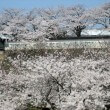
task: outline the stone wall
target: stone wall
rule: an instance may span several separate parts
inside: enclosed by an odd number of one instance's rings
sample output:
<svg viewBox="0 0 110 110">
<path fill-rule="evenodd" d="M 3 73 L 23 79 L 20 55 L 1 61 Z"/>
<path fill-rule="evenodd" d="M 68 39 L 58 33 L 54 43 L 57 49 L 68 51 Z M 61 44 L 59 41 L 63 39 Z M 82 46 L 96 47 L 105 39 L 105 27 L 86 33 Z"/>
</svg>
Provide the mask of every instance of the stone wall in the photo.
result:
<svg viewBox="0 0 110 110">
<path fill-rule="evenodd" d="M 110 47 L 110 39 L 102 40 L 104 39 L 97 40 L 99 39 L 90 39 L 92 40 L 88 39 L 90 40 L 66 40 L 62 41 L 64 40 L 56 41 L 58 40 L 54 41 L 49 41 L 42 43 L 40 42 L 26 43 L 15 42 L 15 43 L 12 42 L 8 43 L 6 47 L 5 46 L 5 50 L 9 50 L 22 49 L 64 49 L 79 48 L 105 48 Z"/>
</svg>

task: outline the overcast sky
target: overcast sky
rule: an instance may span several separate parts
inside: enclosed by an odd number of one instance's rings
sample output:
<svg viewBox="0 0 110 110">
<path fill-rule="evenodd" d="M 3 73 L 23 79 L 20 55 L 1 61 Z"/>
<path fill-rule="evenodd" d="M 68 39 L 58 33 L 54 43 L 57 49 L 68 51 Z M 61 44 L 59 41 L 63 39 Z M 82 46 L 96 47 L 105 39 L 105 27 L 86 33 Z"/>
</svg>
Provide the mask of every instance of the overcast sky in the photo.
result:
<svg viewBox="0 0 110 110">
<path fill-rule="evenodd" d="M 54 7 L 63 6 L 61 5 L 66 6 L 70 6 L 76 4 L 81 4 L 88 8 L 90 8 L 98 6 L 104 3 L 110 2 L 110 0 L 0 0 L 0 9 L 13 8 L 20 8 L 25 9 L 40 8 L 46 8 L 51 7 L 49 8 Z"/>
</svg>

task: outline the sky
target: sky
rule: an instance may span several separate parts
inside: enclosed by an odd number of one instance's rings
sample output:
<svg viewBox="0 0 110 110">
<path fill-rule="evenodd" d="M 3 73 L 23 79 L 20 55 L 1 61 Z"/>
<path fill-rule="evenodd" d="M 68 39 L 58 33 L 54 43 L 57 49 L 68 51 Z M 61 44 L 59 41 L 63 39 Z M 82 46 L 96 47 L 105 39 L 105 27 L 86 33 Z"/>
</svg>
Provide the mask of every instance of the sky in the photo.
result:
<svg viewBox="0 0 110 110">
<path fill-rule="evenodd" d="M 25 9 L 40 8 L 51 8 L 61 6 L 70 6 L 78 4 L 84 5 L 85 7 L 90 8 L 94 7 L 99 6 L 105 3 L 110 2 L 110 0 L 0 0 L 0 10 L 8 8 L 20 8 Z"/>
</svg>

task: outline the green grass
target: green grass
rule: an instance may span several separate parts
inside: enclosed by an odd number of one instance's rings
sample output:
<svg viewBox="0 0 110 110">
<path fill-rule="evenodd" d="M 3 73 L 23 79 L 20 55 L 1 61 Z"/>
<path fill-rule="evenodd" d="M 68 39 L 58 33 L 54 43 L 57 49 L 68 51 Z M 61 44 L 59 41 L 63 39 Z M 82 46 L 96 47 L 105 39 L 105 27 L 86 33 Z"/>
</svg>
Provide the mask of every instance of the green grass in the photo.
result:
<svg viewBox="0 0 110 110">
<path fill-rule="evenodd" d="M 45 108 L 38 107 L 31 105 L 33 104 L 28 103 L 25 107 L 26 108 L 21 110 L 25 110 L 45 110 Z M 16 110 L 20 110 L 22 109 L 20 107 Z"/>
<path fill-rule="evenodd" d="M 5 55 L 4 52 L 0 52 L 0 61 L 3 61 L 5 59 Z"/>
</svg>

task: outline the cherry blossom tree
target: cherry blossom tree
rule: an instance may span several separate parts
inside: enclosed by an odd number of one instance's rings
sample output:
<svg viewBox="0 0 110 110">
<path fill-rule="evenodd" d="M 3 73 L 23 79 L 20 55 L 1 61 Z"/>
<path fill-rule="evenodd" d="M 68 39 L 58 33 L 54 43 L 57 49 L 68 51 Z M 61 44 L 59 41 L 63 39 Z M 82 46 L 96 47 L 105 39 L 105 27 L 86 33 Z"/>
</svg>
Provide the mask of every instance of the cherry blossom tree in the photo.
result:
<svg viewBox="0 0 110 110">
<path fill-rule="evenodd" d="M 70 8 L 64 9 L 65 11 L 66 16 L 65 14 L 64 16 L 67 23 L 65 24 L 68 29 L 69 27 L 69 30 L 71 30 L 75 33 L 77 37 L 81 37 L 81 34 L 82 30 L 86 28 L 87 24 L 87 20 L 84 18 L 86 17 L 85 14 L 85 10 L 82 6 L 78 5 L 79 6 L 68 7 Z"/>
<path fill-rule="evenodd" d="M 68 59 L 65 57 L 60 55 L 60 56 L 55 55 L 41 56 L 31 56 L 31 58 L 28 57 L 28 54 L 23 54 L 21 58 L 18 52 L 18 54 L 16 57 L 14 56 L 7 57 L 7 59 L 2 66 L 4 66 L 4 70 L 6 65 L 5 64 L 9 65 L 7 73 L 7 75 L 4 71 L 4 75 L 1 70 L 0 73 L 0 77 L 1 83 L 0 81 L 1 86 L 0 91 L 0 105 L 1 109 L 7 110 L 7 106 L 10 110 L 14 110 L 19 107 L 21 109 L 20 105 L 32 103 L 34 107 L 35 106 L 39 106 L 39 103 L 43 104 L 46 103 L 54 109 L 54 105 L 62 110 L 71 110 L 71 108 L 75 108 L 77 110 L 85 109 L 96 110 L 98 109 L 103 110 L 105 105 L 109 104 L 109 99 L 110 74 L 109 76 L 110 68 L 110 61 L 105 58 L 100 58 L 96 61 L 94 57 L 88 59 L 82 56 L 82 57 Z M 109 60 L 109 56 L 108 54 L 108 58 Z"/>
<path fill-rule="evenodd" d="M 110 4 L 108 3 L 109 4 L 104 4 L 104 5 L 97 8 L 88 10 L 83 7 L 84 6 L 79 5 L 68 7 L 59 7 L 55 9 L 51 8 L 45 9 L 34 9 L 28 12 L 18 9 L 6 9 L 0 13 L 0 33 L 4 34 L 8 34 L 13 36 L 17 39 L 16 40 L 28 39 L 32 39 L 36 41 L 39 41 L 35 39 L 43 39 L 47 38 L 49 39 L 51 38 L 56 39 L 62 37 L 67 37 L 68 32 L 70 32 L 74 33 L 77 37 L 81 37 L 81 32 L 86 28 L 94 26 L 97 24 L 99 24 L 103 26 L 104 28 L 108 28 L 110 25 Z"/>
<path fill-rule="evenodd" d="M 101 8 L 103 11 L 103 17 L 105 17 L 105 28 L 109 28 L 110 26 L 110 3 L 108 3 L 104 4 Z"/>
<path fill-rule="evenodd" d="M 38 11 L 38 15 L 41 20 L 42 18 L 41 26 L 42 24 L 42 28 L 44 28 L 46 33 L 47 33 L 46 37 L 49 38 L 57 39 L 57 38 L 66 36 L 66 31 L 63 30 L 60 24 L 61 24 L 62 20 L 62 18 L 60 14 L 62 13 L 59 13 L 59 8 L 55 9 L 49 8 L 47 9 L 39 9 Z"/>
<path fill-rule="evenodd" d="M 93 24 L 94 26 L 98 24 L 102 26 L 104 28 L 109 28 L 110 26 L 110 3 L 106 3 L 108 4 L 105 4 L 99 7 L 92 9 L 89 10 L 88 15 L 88 16 L 90 20 Z"/>
<path fill-rule="evenodd" d="M 13 9 L 5 9 L 2 13 L 2 17 L 4 18 L 1 22 L 1 24 L 3 28 L 0 32 L 2 34 L 12 35 L 17 41 L 19 38 L 19 36 L 18 38 L 19 34 L 25 31 L 26 31 L 25 26 L 26 20 L 24 18 L 23 13 L 24 11 L 23 10 Z"/>
<path fill-rule="evenodd" d="M 13 9 L 14 10 L 5 10 L 3 14 L 7 19 L 9 16 L 9 20 L 4 22 L 6 23 L 4 25 L 2 20 L 1 24 L 2 22 L 2 28 L 4 29 L 1 29 L 0 33 L 5 34 L 11 35 L 14 36 L 14 37 L 16 41 L 29 40 L 37 41 L 37 39 L 39 39 L 38 41 L 42 39 L 42 41 L 45 37 L 44 38 L 45 34 L 45 31 L 42 29 L 46 27 L 41 27 L 40 23 L 42 22 L 42 19 L 39 18 L 35 16 L 33 11 L 35 10 L 32 10 L 29 14 L 25 14 L 25 12 L 21 12 L 23 13 L 21 16 L 20 12 L 17 11 Z"/>
</svg>

